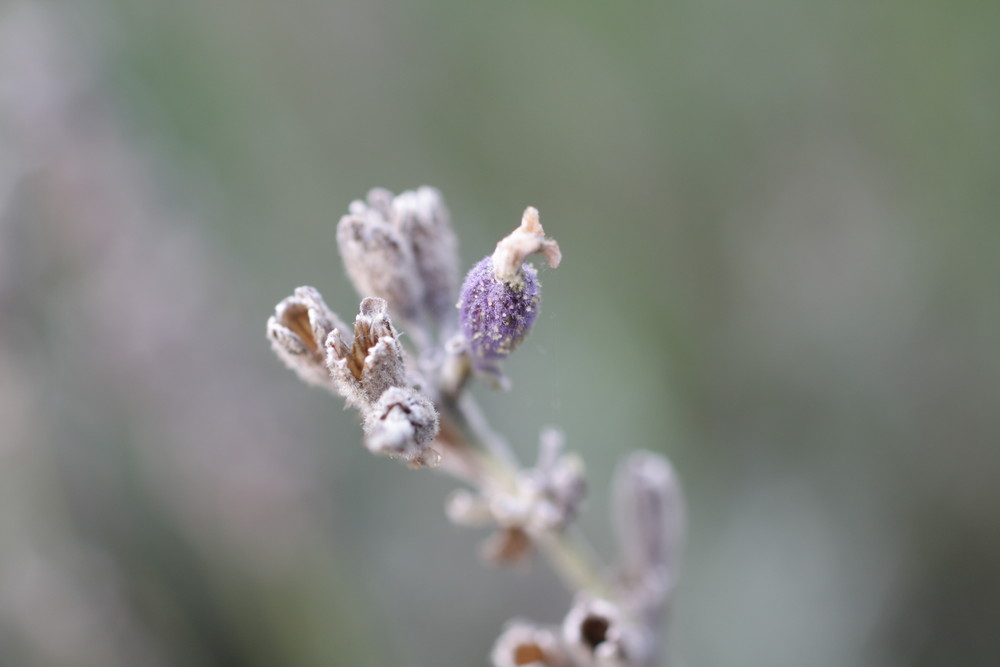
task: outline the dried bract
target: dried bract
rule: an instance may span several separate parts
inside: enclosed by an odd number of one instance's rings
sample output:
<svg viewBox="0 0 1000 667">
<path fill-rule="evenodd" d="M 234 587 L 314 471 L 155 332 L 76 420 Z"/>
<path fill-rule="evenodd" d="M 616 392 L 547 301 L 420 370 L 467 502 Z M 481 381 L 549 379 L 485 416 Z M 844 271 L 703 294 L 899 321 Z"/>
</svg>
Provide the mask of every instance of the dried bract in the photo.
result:
<svg viewBox="0 0 1000 667">
<path fill-rule="evenodd" d="M 539 529 L 561 531 L 575 519 L 586 493 L 587 488 L 583 461 L 576 454 L 562 454 L 565 440 L 562 432 L 551 427 L 541 431 L 538 460 L 534 470 L 528 470 L 526 484 L 537 499 L 534 521 Z"/>
<path fill-rule="evenodd" d="M 527 563 L 533 551 L 533 540 L 521 526 L 511 525 L 499 529 L 483 542 L 480 549 L 481 557 L 486 561 L 498 565 L 513 566 Z"/>
<path fill-rule="evenodd" d="M 414 191 L 405 191 L 396 196 L 392 203 L 392 221 L 411 245 L 417 270 L 423 283 L 423 304 L 439 328 L 448 329 L 453 317 L 454 303 L 457 295 L 459 276 L 458 242 L 450 224 L 450 216 L 438 189 L 424 186 Z"/>
<path fill-rule="evenodd" d="M 374 453 L 402 459 L 413 467 L 434 467 L 440 462 L 440 455 L 428 446 L 438 433 L 438 416 L 433 404 L 424 396 L 411 388 L 391 387 L 385 391 L 366 416 L 364 426 L 366 447 Z"/>
<path fill-rule="evenodd" d="M 685 528 L 685 506 L 682 492 L 676 473 L 667 459 L 661 455 L 647 451 L 638 451 L 629 455 L 617 469 L 614 485 L 614 508 L 621 558 L 622 596 L 636 612 L 655 615 L 666 602 L 677 580 Z"/>
<path fill-rule="evenodd" d="M 418 273 L 411 243 L 388 218 L 391 213 L 391 193 L 377 188 L 369 193 L 368 202 L 354 201 L 349 214 L 341 218 L 337 230 L 337 241 L 346 271 L 357 291 L 362 297 L 375 296 L 387 301 L 393 313 L 409 321 L 419 320 L 423 297 L 423 285 Z"/>
<path fill-rule="evenodd" d="M 516 499 L 514 495 L 508 493 L 485 491 L 477 494 L 465 489 L 458 489 L 450 496 L 446 505 L 446 514 L 450 520 L 457 524 L 471 526 L 497 526 L 497 530 L 482 544 L 480 552 L 482 557 L 489 562 L 500 565 L 515 565 L 525 562 L 532 552 L 533 541 L 523 526 L 528 511 L 525 504 Z"/>
<path fill-rule="evenodd" d="M 293 295 L 283 300 L 276 306 L 275 313 L 267 322 L 267 335 L 277 356 L 305 382 L 312 385 L 332 388 L 331 377 L 325 363 L 324 341 L 333 330 L 346 328 L 341 320 L 328 308 L 319 292 L 314 287 L 304 286 L 296 289 Z"/>
<path fill-rule="evenodd" d="M 615 603 L 580 592 L 564 620 L 562 628 L 562 638 L 571 655 L 582 665 L 592 665 L 596 667 L 647 667 L 651 661 L 654 639 L 645 629 L 630 623 Z"/>
<path fill-rule="evenodd" d="M 341 393 L 353 404 L 362 409 L 366 409 L 381 397 L 388 388 L 407 385 L 406 366 L 402 350 L 387 312 L 387 305 L 384 299 L 371 297 L 361 301 L 360 312 L 355 321 L 353 339 L 348 342 L 339 328 L 335 330 L 326 338 L 327 363 L 329 370 Z"/>
<path fill-rule="evenodd" d="M 561 454 L 563 443 L 561 434 L 551 428 L 542 433 L 539 459 L 536 467 L 518 472 L 511 485 L 482 488 L 478 494 L 465 490 L 456 491 L 449 500 L 446 509 L 448 517 L 456 523 L 477 526 L 494 524 L 500 529 L 484 544 L 483 552 L 489 561 L 505 564 L 520 562 L 529 554 L 534 539 L 548 533 L 561 533 L 574 520 L 585 495 L 586 486 L 582 461 L 576 456 Z"/>
<path fill-rule="evenodd" d="M 510 622 L 495 643 L 490 656 L 494 667 L 572 667 L 572 663 L 556 633 L 548 628 L 543 628 L 526 621 L 516 620 Z"/>
<path fill-rule="evenodd" d="M 439 192 L 434 188 L 422 187 L 414 191 L 406 191 L 395 197 L 387 189 L 377 188 L 370 191 L 365 202 L 356 201 L 351 204 L 349 214 L 342 218 L 338 226 L 338 242 L 348 275 L 361 296 L 379 296 L 387 301 L 392 312 L 418 328 L 431 321 L 445 337 L 453 328 L 452 307 L 457 293 L 459 272 L 457 241 L 450 224 L 450 217 Z"/>
</svg>

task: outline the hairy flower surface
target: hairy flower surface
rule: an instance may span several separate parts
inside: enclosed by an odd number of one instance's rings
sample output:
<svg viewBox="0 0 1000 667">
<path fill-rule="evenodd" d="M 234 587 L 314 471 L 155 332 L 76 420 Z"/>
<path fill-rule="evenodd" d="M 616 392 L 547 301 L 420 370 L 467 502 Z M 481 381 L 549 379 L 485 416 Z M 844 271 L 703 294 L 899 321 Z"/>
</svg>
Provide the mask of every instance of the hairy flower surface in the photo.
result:
<svg viewBox="0 0 1000 667">
<path fill-rule="evenodd" d="M 637 451 L 631 453 L 619 466 L 615 476 L 614 497 L 615 526 L 621 551 L 619 596 L 633 614 L 647 615 L 654 620 L 666 604 L 678 579 L 681 547 L 685 530 L 685 509 L 682 490 L 673 466 L 664 456 L 651 451 Z"/>
<path fill-rule="evenodd" d="M 412 468 L 435 467 L 468 485 L 452 494 L 446 506 L 447 516 L 457 524 L 492 528 L 481 553 L 491 563 L 512 565 L 527 560 L 534 552 L 545 555 L 577 596 L 560 626 L 541 626 L 519 619 L 510 622 L 492 648 L 493 667 L 652 667 L 658 657 L 662 620 L 675 587 L 685 519 L 682 492 L 669 461 L 654 452 L 636 452 L 625 460 L 616 473 L 614 508 L 621 555 L 615 568 L 605 566 L 573 527 L 587 490 L 582 458 L 564 451 L 564 438 L 557 428 L 542 429 L 535 466 L 524 466 L 504 436 L 494 431 L 466 388 L 474 373 L 500 387 L 509 386 L 499 365 L 526 338 L 538 316 L 542 292 L 536 268 L 525 260 L 540 253 L 554 269 L 562 261 L 559 245 L 544 234 L 536 208 L 525 208 L 520 225 L 497 243 L 495 251 L 472 266 L 459 290 L 457 242 L 440 192 L 423 187 L 396 195 L 383 188 L 370 189 L 365 200 L 354 201 L 338 223 L 337 238 L 346 273 L 363 300 L 351 329 L 329 309 L 316 289 L 304 286 L 279 304 L 267 325 L 268 336 L 277 355 L 306 382 L 336 390 L 362 416 L 365 447 L 372 453 L 403 461 Z M 393 319 L 406 333 L 405 347 Z"/>
<path fill-rule="evenodd" d="M 325 341 L 329 371 L 342 394 L 352 403 L 363 409 L 374 403 L 389 387 L 402 386 L 406 383 L 406 371 L 403 351 L 388 315 L 386 301 L 380 298 L 368 297 L 361 302 L 359 315 L 355 319 L 353 340 L 344 338 L 348 333 L 338 328 L 331 332 Z"/>
<path fill-rule="evenodd" d="M 461 291 L 459 318 L 474 368 L 483 371 L 495 370 L 496 362 L 508 356 L 526 336 L 537 317 L 540 300 L 540 286 L 535 269 L 529 265 L 520 267 L 517 282 L 505 282 L 496 278 L 492 258 L 488 256 L 475 265 L 466 278 Z"/>
<path fill-rule="evenodd" d="M 369 193 L 368 202 L 353 201 L 349 214 L 342 217 L 337 227 L 337 241 L 346 272 L 360 295 L 364 297 L 373 296 L 385 299 L 396 315 L 410 321 L 418 319 L 423 295 L 423 287 L 417 269 L 411 244 L 398 227 L 389 220 L 392 196 L 388 191 L 377 189 Z"/>
<path fill-rule="evenodd" d="M 275 308 L 275 314 L 267 321 L 267 335 L 277 356 L 305 382 L 312 385 L 332 388 L 331 375 L 325 364 L 324 344 L 328 334 L 337 329 L 347 329 L 341 320 L 328 308 L 319 292 L 314 287 L 304 286 L 296 289 L 293 295 L 282 300 Z"/>
<path fill-rule="evenodd" d="M 295 293 L 278 304 L 275 315 L 269 319 L 267 330 L 274 349 L 280 358 L 306 382 L 336 390 L 364 416 L 365 446 L 374 453 L 404 460 L 412 467 L 436 466 L 441 456 L 428 446 L 438 434 L 439 418 L 433 402 L 421 393 L 408 372 L 405 354 L 388 314 L 388 306 L 384 299 L 373 297 L 363 299 L 351 334 L 346 325 L 327 307 L 318 291 L 310 287 L 299 287 Z"/>
<path fill-rule="evenodd" d="M 392 313 L 413 327 L 432 323 L 440 332 L 449 333 L 453 325 L 452 309 L 458 285 L 459 267 L 457 240 L 451 227 L 449 213 L 438 190 L 425 186 L 413 191 L 405 191 L 396 196 L 384 188 L 374 188 L 369 192 L 365 201 L 357 200 L 350 205 L 349 213 L 341 218 L 337 232 L 338 244 L 347 274 L 361 296 L 377 296 L 386 300 Z"/>
<path fill-rule="evenodd" d="M 552 267 L 558 266 L 561 256 L 557 242 L 545 237 L 536 209 L 529 207 L 525 210 L 520 226 L 498 243 L 494 253 L 478 262 L 468 273 L 462 287 L 459 302 L 459 320 L 473 367 L 477 371 L 497 376 L 501 375 L 498 363 L 512 352 L 528 334 L 537 317 L 541 298 L 540 284 L 534 267 L 524 263 L 525 257 L 536 252 L 544 254 Z"/>
<path fill-rule="evenodd" d="M 440 461 L 440 455 L 428 446 L 438 433 L 439 424 L 438 416 L 431 401 L 412 388 L 392 387 L 385 391 L 366 416 L 364 426 L 366 447 L 374 453 L 402 459 L 413 467 L 435 467 Z"/>
<path fill-rule="evenodd" d="M 428 313 L 440 328 L 447 329 L 453 314 L 454 300 L 458 290 L 459 272 L 458 243 L 450 223 L 450 216 L 440 192 L 434 188 L 425 186 L 413 191 L 405 191 L 394 197 L 392 205 L 392 218 L 396 226 L 411 243 L 417 271 L 423 283 L 423 301 Z"/>
</svg>

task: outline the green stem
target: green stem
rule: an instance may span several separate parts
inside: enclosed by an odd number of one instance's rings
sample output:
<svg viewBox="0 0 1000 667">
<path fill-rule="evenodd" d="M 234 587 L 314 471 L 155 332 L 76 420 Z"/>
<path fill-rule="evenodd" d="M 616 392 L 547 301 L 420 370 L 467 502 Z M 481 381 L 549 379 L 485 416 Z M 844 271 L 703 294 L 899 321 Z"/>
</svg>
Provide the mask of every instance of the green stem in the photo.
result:
<svg viewBox="0 0 1000 667">
<path fill-rule="evenodd" d="M 611 599 L 612 592 L 605 578 L 601 576 L 595 553 L 580 535 L 573 537 L 566 533 L 548 533 L 536 539 L 540 549 L 548 558 L 565 585 L 572 591 L 587 591 L 599 597 Z"/>
<path fill-rule="evenodd" d="M 441 402 L 443 416 L 451 421 L 466 440 L 468 445 L 478 453 L 482 478 L 480 486 L 503 489 L 513 489 L 520 466 L 506 442 L 490 428 L 484 416 L 469 396 L 456 399 L 446 399 Z M 611 588 L 601 573 L 603 568 L 599 564 L 597 556 L 580 531 L 568 531 L 560 533 L 550 532 L 533 536 L 535 542 L 569 590 L 574 591 L 584 590 L 601 597 L 611 598 Z"/>
</svg>

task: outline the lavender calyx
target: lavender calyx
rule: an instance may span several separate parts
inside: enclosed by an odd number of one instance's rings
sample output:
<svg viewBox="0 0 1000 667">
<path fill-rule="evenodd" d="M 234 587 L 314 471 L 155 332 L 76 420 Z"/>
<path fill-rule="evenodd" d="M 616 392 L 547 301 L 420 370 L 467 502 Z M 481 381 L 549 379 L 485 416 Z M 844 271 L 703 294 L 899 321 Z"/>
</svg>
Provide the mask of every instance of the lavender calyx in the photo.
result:
<svg viewBox="0 0 1000 667">
<path fill-rule="evenodd" d="M 500 378 L 499 362 L 511 353 L 527 335 L 537 317 L 541 298 L 540 284 L 534 267 L 523 262 L 527 256 L 536 252 L 544 254 L 552 268 L 557 267 L 562 257 L 558 245 L 554 240 L 546 238 L 535 208 L 529 207 L 525 210 L 520 226 L 498 243 L 494 253 L 484 258 L 469 271 L 462 287 L 458 305 L 460 324 L 474 370 Z"/>
</svg>

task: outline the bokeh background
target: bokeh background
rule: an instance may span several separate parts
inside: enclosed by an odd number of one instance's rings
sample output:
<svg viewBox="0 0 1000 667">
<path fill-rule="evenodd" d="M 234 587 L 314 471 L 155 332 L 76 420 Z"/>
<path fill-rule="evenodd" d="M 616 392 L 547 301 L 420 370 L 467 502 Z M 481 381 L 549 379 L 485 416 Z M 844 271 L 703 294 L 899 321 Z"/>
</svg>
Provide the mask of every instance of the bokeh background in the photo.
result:
<svg viewBox="0 0 1000 667">
<path fill-rule="evenodd" d="M 334 248 L 335 221 L 367 188 L 436 185 L 448 199 L 467 265 L 484 255 L 532 203 L 565 252 L 564 266 L 544 273 L 544 312 L 532 336 L 507 367 L 515 388 L 505 395 L 477 389 L 490 416 L 528 460 L 543 425 L 558 424 L 587 462 L 592 491 L 583 523 L 601 553 L 614 555 L 606 492 L 614 463 L 627 449 L 651 448 L 671 456 L 686 483 L 691 519 L 683 579 L 667 641 L 683 666 L 999 665 L 1000 646 L 1000 2 L 914 0 L 820 2 L 708 0 L 670 2 L 386 0 L 5 0 L 0 5 L 0 664 L 13 666 L 484 665 L 491 642 L 512 615 L 556 623 L 571 599 L 541 561 L 524 571 L 491 571 L 473 557 L 482 533 L 450 526 L 441 512 L 451 481 L 368 456 L 353 416 L 331 397 L 302 385 L 271 356 L 263 329 L 274 304 L 299 284 L 315 284 L 348 319 L 357 305 Z"/>
</svg>

